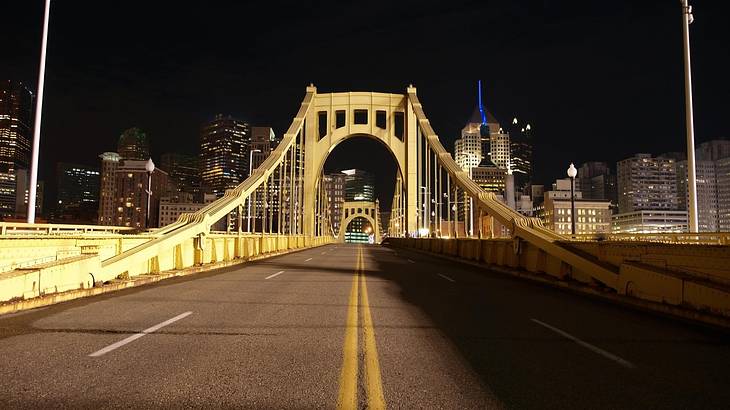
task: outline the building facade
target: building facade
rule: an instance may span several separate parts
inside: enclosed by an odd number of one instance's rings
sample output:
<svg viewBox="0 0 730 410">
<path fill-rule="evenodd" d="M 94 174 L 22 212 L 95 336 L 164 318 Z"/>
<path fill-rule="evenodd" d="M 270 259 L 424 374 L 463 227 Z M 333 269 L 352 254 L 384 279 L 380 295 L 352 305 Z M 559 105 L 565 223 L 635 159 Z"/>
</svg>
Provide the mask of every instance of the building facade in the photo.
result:
<svg viewBox="0 0 730 410">
<path fill-rule="evenodd" d="M 618 162 L 617 169 L 619 212 L 625 213 L 643 210 L 662 210 L 673 211 L 682 209 L 679 198 L 677 184 L 676 159 L 664 157 L 653 157 L 649 154 L 636 154 L 635 156 Z"/>
<path fill-rule="evenodd" d="M 201 175 L 198 158 L 195 156 L 177 153 L 166 153 L 162 155 L 159 167 L 164 171 L 168 173 L 168 194 L 175 200 L 184 200 L 189 194 L 196 200 L 201 200 L 202 196 L 200 182 L 200 175 Z"/>
<path fill-rule="evenodd" d="M 248 173 L 249 163 L 248 159 L 250 140 L 250 133 L 249 124 L 245 122 L 232 117 L 219 114 L 211 121 L 201 127 L 200 151 L 201 183 L 205 193 L 212 193 L 219 197 L 224 196 L 225 190 L 234 188 L 244 181 Z"/>
<path fill-rule="evenodd" d="M 119 137 L 117 151 L 122 160 L 146 160 L 150 158 L 150 153 L 149 142 L 145 133 L 138 128 L 134 127 L 124 131 Z"/>
<path fill-rule="evenodd" d="M 482 149 L 479 123 L 469 123 L 461 130 L 461 137 L 455 141 L 454 150 L 454 157 L 455 161 L 463 170 L 467 171 L 471 168 L 478 166 L 482 159 Z"/>
<path fill-rule="evenodd" d="M 151 191 L 149 207 L 149 220 L 148 216 L 148 195 L 149 175 L 145 167 L 147 161 L 135 160 L 124 160 L 120 164 L 115 174 L 114 183 L 114 206 L 113 221 L 112 225 L 132 227 L 141 229 L 157 227 L 159 222 L 158 214 L 160 199 L 166 194 L 168 176 L 166 172 L 156 168 L 151 176 Z"/>
<path fill-rule="evenodd" d="M 203 208 L 216 199 L 215 195 L 211 194 L 205 194 L 202 202 L 186 201 L 179 201 L 172 197 L 165 197 L 160 199 L 159 208 L 159 227 L 163 227 L 171 224 L 177 221 L 180 216 L 184 213 L 193 213 Z"/>
<path fill-rule="evenodd" d="M 515 190 L 520 194 L 525 194 L 532 181 L 533 148 L 532 133 L 532 126 L 528 123 L 520 122 L 515 116 L 508 130 L 508 134 L 510 139 L 510 168 L 515 180 Z"/>
<path fill-rule="evenodd" d="M 32 105 L 33 95 L 22 82 L 4 80 L 0 82 L 0 219 L 12 219 L 18 217 L 16 210 L 17 198 L 23 196 L 23 192 L 17 192 L 17 173 L 21 170 L 28 170 L 30 163 L 30 145 L 32 138 Z"/>
<path fill-rule="evenodd" d="M 688 226 L 688 219 L 686 211 L 669 210 L 641 210 L 617 214 L 612 216 L 612 233 L 680 233 L 687 232 Z"/>
<path fill-rule="evenodd" d="M 57 164 L 57 195 L 53 220 L 58 222 L 86 224 L 97 224 L 98 216 L 100 196 L 100 172 L 98 167 L 61 162 Z"/>
<path fill-rule="evenodd" d="M 120 164 L 121 158 L 119 154 L 115 152 L 105 152 L 98 157 L 101 159 L 100 182 L 100 191 L 98 217 L 98 223 L 101 225 L 112 226 L 116 224 L 115 213 L 116 206 L 115 193 L 115 187 L 116 173 Z"/>
<path fill-rule="evenodd" d="M 323 187 L 326 193 L 328 202 L 327 204 L 329 220 L 335 235 L 339 235 L 340 229 L 340 225 L 343 214 L 343 205 L 345 201 L 345 174 L 341 173 L 334 173 L 332 174 L 327 174 L 323 176 Z"/>
</svg>

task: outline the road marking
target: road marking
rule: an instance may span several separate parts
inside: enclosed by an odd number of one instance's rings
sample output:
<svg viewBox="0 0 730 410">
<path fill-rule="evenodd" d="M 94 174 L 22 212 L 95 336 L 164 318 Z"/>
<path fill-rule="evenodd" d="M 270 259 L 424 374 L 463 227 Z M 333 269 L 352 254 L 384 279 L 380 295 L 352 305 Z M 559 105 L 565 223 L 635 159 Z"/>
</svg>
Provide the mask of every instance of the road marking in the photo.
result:
<svg viewBox="0 0 730 410">
<path fill-rule="evenodd" d="M 445 275 L 441 274 L 436 274 L 439 276 L 451 282 L 456 282 L 455 280 Z"/>
<path fill-rule="evenodd" d="M 357 398 L 358 380 L 358 276 L 357 270 L 353 276 L 349 300 L 344 343 L 343 348 L 343 360 L 339 383 L 339 391 L 337 403 L 337 409 L 356 409 L 358 401 Z"/>
<path fill-rule="evenodd" d="M 285 271 L 281 270 L 283 271 L 280 271 L 274 274 L 270 275 L 264 279 L 267 280 L 273 278 L 285 272 Z"/>
<path fill-rule="evenodd" d="M 328 252 L 324 251 L 320 253 L 322 254 L 320 255 L 324 255 Z"/>
<path fill-rule="evenodd" d="M 305 262 L 311 261 L 313 258 L 309 257 L 311 258 L 306 259 Z"/>
<path fill-rule="evenodd" d="M 580 345 L 604 357 L 616 362 L 625 367 L 630 368 L 635 368 L 634 364 L 622 358 L 595 346 L 588 343 L 559 329 L 541 321 L 533 318 L 532 321 L 554 332 L 559 334 L 564 337 L 571 340 Z"/>
<path fill-rule="evenodd" d="M 410 259 L 407 259 L 408 262 L 412 263 L 416 263 L 416 262 Z"/>
<path fill-rule="evenodd" d="M 154 332 L 177 321 L 189 316 L 193 312 L 188 311 L 151 327 L 140 332 L 108 346 L 89 355 L 91 357 L 98 357 L 103 355 L 125 345 L 146 335 Z"/>
<path fill-rule="evenodd" d="M 360 247 L 359 252 L 360 268 L 359 273 L 362 291 L 361 295 L 363 322 L 364 346 L 364 364 L 366 383 L 365 383 L 367 394 L 367 409 L 385 409 L 386 405 L 383 392 L 381 372 L 379 363 L 374 330 L 369 303 L 362 249 Z"/>
</svg>

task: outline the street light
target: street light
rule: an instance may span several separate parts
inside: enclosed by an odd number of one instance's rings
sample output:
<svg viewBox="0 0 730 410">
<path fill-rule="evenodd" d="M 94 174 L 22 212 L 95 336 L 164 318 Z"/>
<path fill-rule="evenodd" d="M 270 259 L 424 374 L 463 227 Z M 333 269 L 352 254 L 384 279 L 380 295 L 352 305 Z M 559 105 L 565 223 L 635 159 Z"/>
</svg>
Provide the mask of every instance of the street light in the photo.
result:
<svg viewBox="0 0 730 410">
<path fill-rule="evenodd" d="M 247 232 L 251 233 L 251 196 L 249 195 L 247 211 Z M 252 172 L 252 168 L 253 164 L 252 159 L 253 153 L 258 152 L 263 152 L 259 149 L 251 149 L 249 153 L 249 177 L 251 176 Z"/>
<path fill-rule="evenodd" d="M 145 166 L 148 176 L 148 187 L 146 191 L 148 197 L 147 200 L 146 224 L 146 228 L 150 229 L 149 228 L 150 220 L 151 193 L 152 195 L 151 187 L 151 183 L 152 175 L 155 169 L 155 166 L 151 158 L 146 162 Z"/>
<path fill-rule="evenodd" d="M 46 59 L 47 42 L 48 36 L 50 5 L 50 0 L 45 0 L 45 9 L 42 40 L 39 72 L 34 127 L 34 134 L 32 148 L 31 166 L 30 173 L 28 206 L 27 215 L 27 223 L 35 223 L 36 199 L 40 137 L 44 86 Z"/>
<path fill-rule="evenodd" d="M 575 199 L 574 192 L 575 178 L 577 175 L 577 169 L 575 168 L 573 163 L 571 163 L 569 169 L 568 167 L 567 173 L 571 180 L 571 229 L 572 235 L 575 235 L 575 222 L 576 218 L 575 205 Z"/>
<path fill-rule="evenodd" d="M 685 76 L 685 106 L 687 145 L 687 160 L 689 203 L 689 229 L 690 233 L 698 233 L 698 220 L 695 159 L 694 136 L 693 104 L 691 70 L 689 32 L 689 24 L 693 23 L 692 7 L 688 4 L 688 0 L 681 0 L 681 4 L 683 17 L 683 34 L 684 54 Z"/>
</svg>

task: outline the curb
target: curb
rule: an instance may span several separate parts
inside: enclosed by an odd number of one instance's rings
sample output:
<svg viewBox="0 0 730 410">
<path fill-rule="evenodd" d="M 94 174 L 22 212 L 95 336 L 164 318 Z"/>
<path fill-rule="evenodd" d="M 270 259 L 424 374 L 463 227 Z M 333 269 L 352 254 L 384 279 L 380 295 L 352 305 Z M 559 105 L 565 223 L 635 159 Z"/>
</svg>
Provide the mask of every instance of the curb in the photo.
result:
<svg viewBox="0 0 730 410">
<path fill-rule="evenodd" d="M 189 276 L 199 273 L 206 272 L 255 261 L 321 247 L 330 244 L 325 244 L 310 247 L 269 253 L 244 259 L 236 259 L 182 269 L 162 272 L 158 274 L 148 274 L 138 276 L 129 280 L 116 280 L 107 284 L 86 289 L 81 289 L 51 294 L 29 299 L 6 302 L 0 305 L 0 317 L 4 315 L 56 304 L 86 297 L 94 296 L 155 283 L 172 278 Z"/>
</svg>

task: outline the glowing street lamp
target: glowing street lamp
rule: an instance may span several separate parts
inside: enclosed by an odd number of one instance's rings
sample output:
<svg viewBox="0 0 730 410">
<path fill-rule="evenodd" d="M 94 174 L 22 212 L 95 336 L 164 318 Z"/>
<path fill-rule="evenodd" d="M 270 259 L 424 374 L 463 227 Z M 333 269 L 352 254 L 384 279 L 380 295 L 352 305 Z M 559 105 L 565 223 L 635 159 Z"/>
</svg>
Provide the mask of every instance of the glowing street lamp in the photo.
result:
<svg viewBox="0 0 730 410">
<path fill-rule="evenodd" d="M 146 228 L 150 229 L 149 228 L 150 220 L 151 194 L 152 194 L 151 187 L 151 183 L 152 175 L 155 169 L 155 165 L 150 157 L 145 165 L 145 169 L 148 175 L 148 187 L 146 191 L 147 195 L 147 201 L 146 224 Z"/>
<path fill-rule="evenodd" d="M 567 173 L 571 180 L 571 191 L 570 189 L 571 195 L 570 194 L 571 202 L 571 229 L 572 235 L 575 235 L 575 222 L 576 218 L 575 205 L 575 199 L 574 192 L 575 178 L 577 175 L 577 169 L 575 168 L 573 163 L 571 163 L 569 169 L 568 167 Z"/>
</svg>

